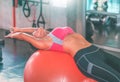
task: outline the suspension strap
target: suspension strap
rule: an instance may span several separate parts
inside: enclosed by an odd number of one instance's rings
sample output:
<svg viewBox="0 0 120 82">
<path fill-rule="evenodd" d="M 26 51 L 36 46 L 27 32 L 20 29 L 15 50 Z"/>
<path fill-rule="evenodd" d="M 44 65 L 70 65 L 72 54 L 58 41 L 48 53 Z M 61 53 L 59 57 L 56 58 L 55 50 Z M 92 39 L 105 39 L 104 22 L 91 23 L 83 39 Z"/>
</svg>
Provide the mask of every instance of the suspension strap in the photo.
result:
<svg viewBox="0 0 120 82">
<path fill-rule="evenodd" d="M 43 5 L 42 0 L 40 0 L 40 14 L 37 21 L 37 26 L 40 27 L 40 24 L 43 24 L 43 28 L 45 28 L 45 22 L 44 18 L 42 14 L 42 3 Z"/>
<path fill-rule="evenodd" d="M 25 17 L 29 17 L 31 13 L 31 10 L 29 5 L 28 0 L 25 0 L 25 2 L 23 6 L 23 12 L 25 16 Z"/>
</svg>

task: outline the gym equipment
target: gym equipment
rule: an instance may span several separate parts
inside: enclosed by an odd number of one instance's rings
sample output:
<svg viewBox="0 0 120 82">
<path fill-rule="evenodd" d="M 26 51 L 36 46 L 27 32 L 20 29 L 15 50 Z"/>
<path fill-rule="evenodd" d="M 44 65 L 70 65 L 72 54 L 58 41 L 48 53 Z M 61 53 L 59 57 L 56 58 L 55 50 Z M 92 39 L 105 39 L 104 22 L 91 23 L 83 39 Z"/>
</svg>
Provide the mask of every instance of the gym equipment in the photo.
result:
<svg viewBox="0 0 120 82">
<path fill-rule="evenodd" d="M 53 51 L 48 51 L 40 50 L 33 53 L 33 54 L 29 59 L 26 64 L 24 71 L 24 82 L 96 82 L 96 81 L 89 78 L 85 76 L 80 72 L 75 63 L 73 59 L 69 54 L 61 52 Z"/>
<path fill-rule="evenodd" d="M 0 65 L 2 60 L 3 60 L 2 55 L 2 47 L 4 47 L 4 39 L 0 39 Z"/>
<path fill-rule="evenodd" d="M 4 44 L 4 39 L 0 39 L 0 48 L 4 46 L 5 42 Z"/>
<path fill-rule="evenodd" d="M 23 12 L 25 16 L 25 17 L 29 17 L 31 12 L 30 6 L 29 5 L 28 0 L 26 0 L 23 6 Z"/>
<path fill-rule="evenodd" d="M 98 6 L 98 2 L 96 2 L 98 1 L 94 2 L 93 9 L 96 10 L 97 10 Z"/>
<path fill-rule="evenodd" d="M 86 31 L 85 29 L 86 33 L 85 36 L 87 41 L 91 42 L 92 44 L 93 40 L 92 37 L 94 33 L 95 29 L 94 31 L 94 25 L 88 18 L 86 21 Z"/>
<path fill-rule="evenodd" d="M 40 24 L 43 24 L 43 28 L 45 28 L 45 20 L 42 14 L 42 3 L 43 5 L 42 0 L 40 0 L 40 14 L 37 21 L 37 26 L 40 27 Z"/>
<path fill-rule="evenodd" d="M 105 3 L 104 1 L 102 5 L 103 11 L 107 11 L 108 7 L 108 4 L 106 0 Z"/>
<path fill-rule="evenodd" d="M 31 1 L 25 0 L 25 2 L 23 6 L 23 12 L 26 18 L 27 16 L 27 18 L 30 17 L 31 13 L 31 8 L 29 4 L 29 2 L 33 3 L 34 7 L 36 2 L 37 5 L 40 4 L 40 12 L 39 16 L 37 20 L 37 25 L 36 22 L 36 17 L 35 19 L 36 12 L 34 8 L 34 12 L 33 21 L 32 27 L 41 27 L 40 25 L 41 24 L 43 24 L 42 28 L 43 27 L 44 29 L 45 27 L 45 20 L 42 14 L 42 11 L 43 7 L 42 9 L 43 4 L 49 4 L 47 3 L 43 3 L 42 0 L 39 1 L 41 2 L 35 1 Z"/>
</svg>

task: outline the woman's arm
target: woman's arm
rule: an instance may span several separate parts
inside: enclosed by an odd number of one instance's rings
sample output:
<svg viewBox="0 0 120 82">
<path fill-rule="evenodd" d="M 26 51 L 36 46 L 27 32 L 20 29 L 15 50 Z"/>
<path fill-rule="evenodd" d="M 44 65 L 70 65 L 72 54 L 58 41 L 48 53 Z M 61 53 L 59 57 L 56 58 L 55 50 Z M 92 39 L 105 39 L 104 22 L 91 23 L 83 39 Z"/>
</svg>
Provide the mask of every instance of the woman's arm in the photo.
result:
<svg viewBox="0 0 120 82">
<path fill-rule="evenodd" d="M 46 40 L 42 39 L 35 38 L 35 37 L 30 35 L 26 33 L 16 32 L 18 33 L 11 33 L 8 35 L 4 37 L 11 38 L 13 38 L 26 41 L 27 42 L 31 44 L 35 47 L 39 49 L 48 49 L 50 44 L 50 42 Z"/>
<path fill-rule="evenodd" d="M 14 27 L 16 28 L 11 28 L 11 32 L 13 33 L 18 32 L 30 33 L 31 34 L 37 38 L 41 38 L 45 36 L 50 32 L 41 27 L 39 28 L 30 28 L 32 27 L 24 28 L 20 28 Z"/>
<path fill-rule="evenodd" d="M 10 31 L 14 33 L 17 32 L 21 32 L 32 33 L 38 29 L 38 28 L 27 27 L 25 28 L 13 27 L 11 27 Z"/>
<path fill-rule="evenodd" d="M 50 32 L 42 28 L 38 28 L 37 30 L 32 33 L 34 37 L 38 38 L 42 38 L 46 36 L 48 36 L 46 35 Z"/>
<path fill-rule="evenodd" d="M 46 40 L 42 39 L 44 38 L 39 39 L 25 33 L 23 33 L 19 36 L 21 36 L 23 40 L 31 44 L 35 47 L 39 49 L 48 49 L 49 48 L 49 44 L 50 42 Z"/>
</svg>

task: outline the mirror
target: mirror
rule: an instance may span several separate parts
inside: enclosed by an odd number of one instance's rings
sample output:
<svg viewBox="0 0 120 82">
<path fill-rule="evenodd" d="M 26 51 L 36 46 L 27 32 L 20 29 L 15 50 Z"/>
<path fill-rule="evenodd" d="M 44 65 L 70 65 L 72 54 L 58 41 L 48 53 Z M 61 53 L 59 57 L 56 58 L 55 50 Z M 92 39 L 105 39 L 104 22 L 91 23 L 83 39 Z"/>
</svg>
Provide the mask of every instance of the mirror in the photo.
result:
<svg viewBox="0 0 120 82">
<path fill-rule="evenodd" d="M 86 9 L 87 11 L 90 10 L 103 11 L 111 13 L 120 13 L 120 0 L 87 0 L 87 5 Z"/>
<path fill-rule="evenodd" d="M 110 50 L 111 48 L 120 49 L 120 0 L 86 0 L 86 38 L 88 41 L 101 46 L 105 46 L 104 48 L 106 47 L 108 50 L 108 46 Z"/>
</svg>

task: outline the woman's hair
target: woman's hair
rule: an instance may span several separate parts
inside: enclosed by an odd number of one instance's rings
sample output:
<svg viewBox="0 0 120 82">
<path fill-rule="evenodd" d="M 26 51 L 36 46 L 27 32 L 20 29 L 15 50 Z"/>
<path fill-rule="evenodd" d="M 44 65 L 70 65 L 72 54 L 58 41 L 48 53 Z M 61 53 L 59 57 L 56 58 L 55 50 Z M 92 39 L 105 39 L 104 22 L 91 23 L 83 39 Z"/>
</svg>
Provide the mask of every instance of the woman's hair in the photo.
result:
<svg viewBox="0 0 120 82">
<path fill-rule="evenodd" d="M 53 29 L 54 28 L 50 28 L 46 29 L 47 31 L 51 32 Z"/>
</svg>

